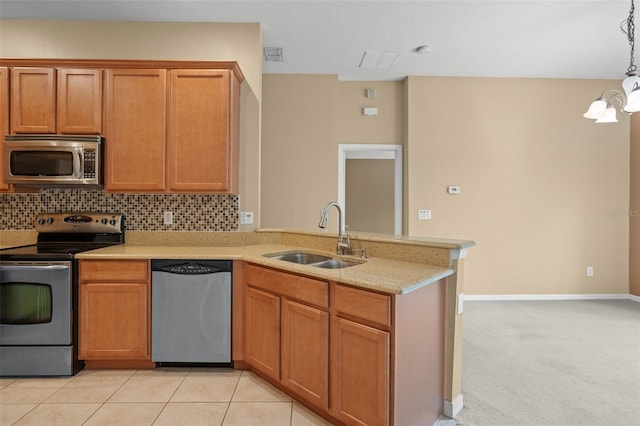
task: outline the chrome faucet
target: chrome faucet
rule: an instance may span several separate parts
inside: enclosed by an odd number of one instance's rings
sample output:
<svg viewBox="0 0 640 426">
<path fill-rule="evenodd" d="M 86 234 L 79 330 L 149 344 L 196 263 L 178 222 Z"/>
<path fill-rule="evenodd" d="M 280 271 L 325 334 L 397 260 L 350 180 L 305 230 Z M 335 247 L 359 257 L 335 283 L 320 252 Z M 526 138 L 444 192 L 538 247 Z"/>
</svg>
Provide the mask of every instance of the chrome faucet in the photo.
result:
<svg viewBox="0 0 640 426">
<path fill-rule="evenodd" d="M 321 214 L 321 218 L 318 227 L 325 229 L 327 224 L 328 218 L 328 214 L 330 207 L 335 206 L 338 211 L 339 226 L 338 224 L 338 233 L 337 254 L 343 255 L 346 254 L 350 254 L 351 250 L 350 241 L 350 237 L 345 233 L 344 212 L 342 206 L 337 202 L 333 201 L 328 203 L 324 208 Z M 344 241 L 346 236 L 346 242 Z"/>
</svg>

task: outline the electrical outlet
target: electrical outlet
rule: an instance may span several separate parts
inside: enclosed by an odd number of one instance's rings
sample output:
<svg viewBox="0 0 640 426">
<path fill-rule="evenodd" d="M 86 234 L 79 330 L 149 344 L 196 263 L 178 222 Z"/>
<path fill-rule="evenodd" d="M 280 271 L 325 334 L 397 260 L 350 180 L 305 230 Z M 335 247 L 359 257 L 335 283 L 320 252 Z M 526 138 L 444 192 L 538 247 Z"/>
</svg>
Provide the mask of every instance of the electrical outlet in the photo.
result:
<svg viewBox="0 0 640 426">
<path fill-rule="evenodd" d="M 171 211 L 164 211 L 163 216 L 163 221 L 164 225 L 172 225 L 173 223 L 173 212 Z"/>
<path fill-rule="evenodd" d="M 421 220 L 427 220 L 431 219 L 432 215 L 431 214 L 431 210 L 418 210 L 418 219 Z"/>
<path fill-rule="evenodd" d="M 239 212 L 239 220 L 240 224 L 253 224 L 253 212 Z"/>
<path fill-rule="evenodd" d="M 588 266 L 590 267 L 587 267 L 586 272 L 587 276 L 590 276 L 588 277 L 594 276 L 594 268 L 592 266 Z"/>
</svg>

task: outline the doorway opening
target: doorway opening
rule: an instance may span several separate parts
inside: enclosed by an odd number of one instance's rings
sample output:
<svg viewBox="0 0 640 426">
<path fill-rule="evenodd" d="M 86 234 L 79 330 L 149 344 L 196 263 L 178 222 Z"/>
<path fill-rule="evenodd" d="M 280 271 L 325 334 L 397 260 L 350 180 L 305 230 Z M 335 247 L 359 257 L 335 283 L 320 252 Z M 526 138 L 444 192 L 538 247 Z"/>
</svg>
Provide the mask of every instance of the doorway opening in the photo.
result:
<svg viewBox="0 0 640 426">
<path fill-rule="evenodd" d="M 339 144 L 338 187 L 338 200 L 345 210 L 346 224 L 351 230 L 366 232 L 402 234 L 402 146 L 387 144 Z"/>
</svg>

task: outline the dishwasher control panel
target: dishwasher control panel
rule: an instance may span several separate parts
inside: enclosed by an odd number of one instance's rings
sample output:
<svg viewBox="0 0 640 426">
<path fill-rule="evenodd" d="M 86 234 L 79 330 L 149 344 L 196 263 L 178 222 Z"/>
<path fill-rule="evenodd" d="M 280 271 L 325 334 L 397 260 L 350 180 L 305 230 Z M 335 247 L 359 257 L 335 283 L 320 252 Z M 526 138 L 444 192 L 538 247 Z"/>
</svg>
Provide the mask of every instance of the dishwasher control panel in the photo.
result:
<svg viewBox="0 0 640 426">
<path fill-rule="evenodd" d="M 214 273 L 219 271 L 219 268 L 214 267 L 205 265 L 193 264 L 182 264 L 168 267 L 163 269 L 163 271 L 172 273 L 183 274 L 201 274 Z"/>
<path fill-rule="evenodd" d="M 152 271 L 159 271 L 176 274 L 190 275 L 203 274 L 209 274 L 223 272 L 230 272 L 232 269 L 231 261 L 219 260 L 152 260 Z"/>
</svg>

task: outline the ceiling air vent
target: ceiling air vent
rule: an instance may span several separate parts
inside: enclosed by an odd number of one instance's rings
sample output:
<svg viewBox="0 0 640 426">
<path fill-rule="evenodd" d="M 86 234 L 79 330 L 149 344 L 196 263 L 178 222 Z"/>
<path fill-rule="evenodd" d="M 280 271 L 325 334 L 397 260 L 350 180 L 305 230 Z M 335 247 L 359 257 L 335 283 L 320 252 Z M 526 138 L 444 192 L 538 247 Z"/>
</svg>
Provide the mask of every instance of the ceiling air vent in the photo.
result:
<svg viewBox="0 0 640 426">
<path fill-rule="evenodd" d="M 378 51 L 368 50 L 364 52 L 364 53 L 359 66 L 361 68 L 390 68 L 395 62 L 399 55 L 399 52 L 387 51 L 382 52 Z"/>
<path fill-rule="evenodd" d="M 280 47 L 265 47 L 263 48 L 264 58 L 266 62 L 283 62 L 283 49 Z"/>
</svg>

